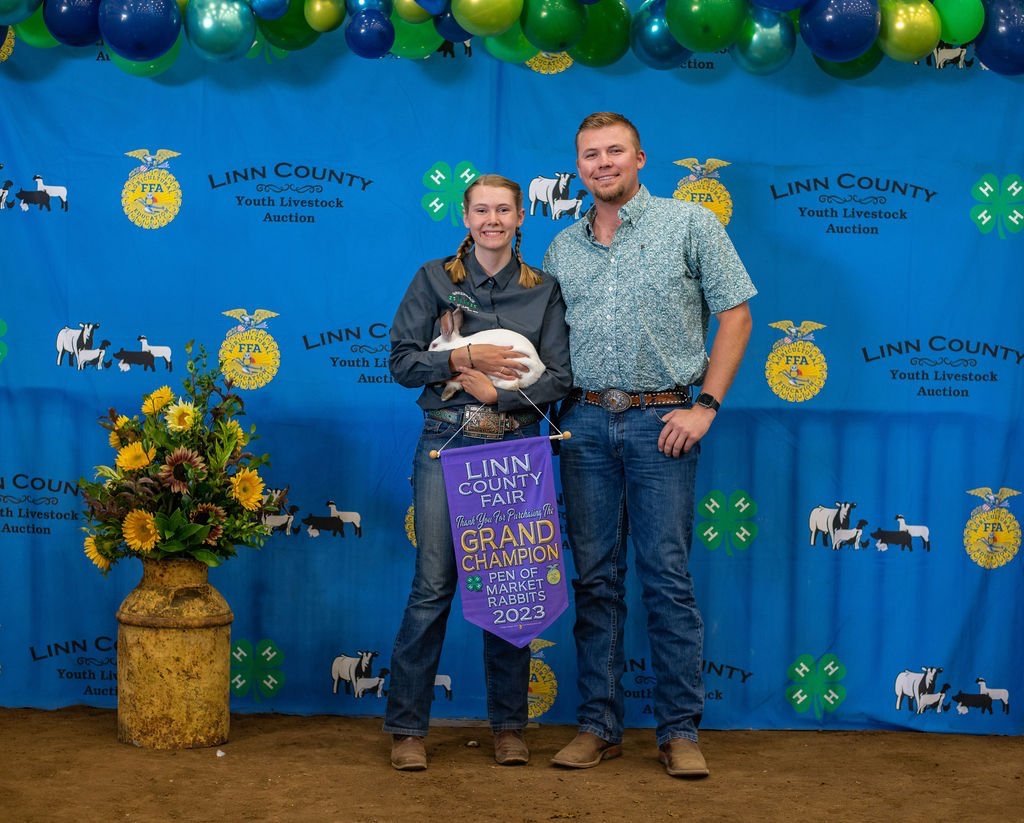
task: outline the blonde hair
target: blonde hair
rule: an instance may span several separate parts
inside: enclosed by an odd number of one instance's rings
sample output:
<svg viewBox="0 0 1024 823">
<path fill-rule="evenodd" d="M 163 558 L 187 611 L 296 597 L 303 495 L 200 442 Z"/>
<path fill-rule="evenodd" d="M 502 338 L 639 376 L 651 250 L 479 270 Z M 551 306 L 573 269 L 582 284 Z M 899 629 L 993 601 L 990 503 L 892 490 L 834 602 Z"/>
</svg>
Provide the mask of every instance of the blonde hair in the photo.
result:
<svg viewBox="0 0 1024 823">
<path fill-rule="evenodd" d="M 595 112 L 584 118 L 577 131 L 576 138 L 576 146 L 578 151 L 580 133 L 588 130 L 620 125 L 625 126 L 632 134 L 634 146 L 637 151 L 641 151 L 641 142 L 638 130 L 634 124 L 623 115 L 613 112 Z"/>
<path fill-rule="evenodd" d="M 464 212 L 469 208 L 472 190 L 479 185 L 506 189 L 512 192 L 517 213 L 522 209 L 522 189 L 516 182 L 498 174 L 484 174 L 474 179 L 465 190 L 463 198 L 463 208 Z M 453 284 L 460 284 L 467 278 L 463 258 L 474 243 L 470 232 L 459 246 L 454 257 L 443 265 Z M 516 227 L 513 249 L 513 256 L 518 260 L 520 268 L 519 284 L 525 288 L 531 288 L 539 284 L 542 278 L 538 272 L 523 261 L 520 250 L 522 236 L 521 227 Z"/>
</svg>

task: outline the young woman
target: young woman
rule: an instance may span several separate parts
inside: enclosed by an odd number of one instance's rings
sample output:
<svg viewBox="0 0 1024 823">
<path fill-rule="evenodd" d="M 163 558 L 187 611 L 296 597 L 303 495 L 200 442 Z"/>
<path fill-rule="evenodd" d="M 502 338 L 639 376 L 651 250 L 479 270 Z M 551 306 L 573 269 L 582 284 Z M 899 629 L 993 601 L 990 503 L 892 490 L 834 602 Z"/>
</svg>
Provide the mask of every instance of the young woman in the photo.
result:
<svg viewBox="0 0 1024 823">
<path fill-rule="evenodd" d="M 414 459 L 413 479 L 417 557 L 411 592 L 390 661 L 391 681 L 383 730 L 393 735 L 391 763 L 398 770 L 423 770 L 428 765 L 423 740 L 427 733 L 435 680 L 457 578 L 448 509 L 440 461 L 430 457 L 430 451 L 479 444 L 486 441 L 537 436 L 540 415 L 520 393 L 495 388 L 490 377 L 510 379 L 526 367 L 510 346 L 472 344 L 445 351 L 430 351 L 429 344 L 441 333 L 439 316 L 455 308 L 463 309 L 463 335 L 494 328 L 510 329 L 530 339 L 547 369 L 525 392 L 540 409 L 564 397 L 572 387 L 563 301 L 557 283 L 523 262 L 519 251 L 524 214 L 521 189 L 516 183 L 498 175 L 482 175 L 464 193 L 464 221 L 469 233 L 453 258 L 428 262 L 418 270 L 398 309 L 391 330 L 390 370 L 399 384 L 423 389 L 417 401 L 424 413 L 424 424 Z M 495 759 L 501 765 L 523 765 L 530 757 L 522 734 L 528 718 L 529 647 L 520 649 L 484 631 L 484 663 L 490 725 L 494 733 Z M 445 401 L 441 396 L 446 382 L 455 379 L 463 388 Z M 467 419 L 471 423 L 449 442 Z"/>
</svg>

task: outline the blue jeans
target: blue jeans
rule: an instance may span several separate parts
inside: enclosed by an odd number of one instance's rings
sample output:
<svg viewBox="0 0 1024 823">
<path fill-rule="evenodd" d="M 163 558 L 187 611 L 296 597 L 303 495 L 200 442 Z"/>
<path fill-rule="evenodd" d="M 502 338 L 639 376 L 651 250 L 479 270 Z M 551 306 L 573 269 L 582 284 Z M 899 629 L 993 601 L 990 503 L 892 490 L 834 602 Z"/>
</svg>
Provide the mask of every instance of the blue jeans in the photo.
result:
<svg viewBox="0 0 1024 823">
<path fill-rule="evenodd" d="M 427 734 L 435 681 L 450 611 L 458 580 L 446 494 L 440 460 L 430 458 L 429 451 L 440 450 L 458 429 L 458 425 L 426 418 L 414 459 L 413 486 L 417 553 L 415 571 L 410 594 L 391 657 L 391 680 L 383 730 L 396 735 L 423 736 Z M 494 731 L 525 728 L 528 721 L 528 695 L 531 653 L 529 647 L 518 648 L 487 631 L 483 633 L 484 663 L 489 723 Z M 489 442 L 461 434 L 455 437 L 445 448 L 456 448 Z M 538 436 L 540 426 L 533 424 L 506 435 L 504 440 Z"/>
<path fill-rule="evenodd" d="M 657 448 L 662 416 L 677 407 L 646 407 L 611 413 L 603 408 L 578 402 L 566 411 L 558 425 L 573 436 L 561 444 L 560 463 L 568 529 L 577 575 L 573 581 L 576 615 L 574 633 L 577 649 L 580 729 L 617 744 L 623 737 L 624 706 L 621 679 L 624 667 L 623 631 L 626 617 L 625 585 L 627 533 L 631 534 L 643 600 L 648 613 L 647 628 L 656 683 L 654 693 L 658 746 L 676 737 L 695 741 L 705 702 L 702 675 L 703 622 L 694 595 L 688 564 L 693 524 L 695 478 L 700 444 L 678 458 L 665 457 Z"/>
</svg>

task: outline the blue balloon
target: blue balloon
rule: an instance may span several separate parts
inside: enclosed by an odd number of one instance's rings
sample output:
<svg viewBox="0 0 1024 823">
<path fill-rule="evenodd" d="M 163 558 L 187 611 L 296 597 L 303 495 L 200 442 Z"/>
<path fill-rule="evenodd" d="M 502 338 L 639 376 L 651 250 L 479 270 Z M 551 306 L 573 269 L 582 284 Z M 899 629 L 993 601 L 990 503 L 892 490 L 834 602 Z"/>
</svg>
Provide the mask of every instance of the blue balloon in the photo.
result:
<svg viewBox="0 0 1024 823">
<path fill-rule="evenodd" d="M 436 16 L 443 13 L 449 5 L 449 0 L 414 0 L 414 2 L 433 16 Z"/>
<path fill-rule="evenodd" d="M 684 64 L 693 53 L 681 45 L 670 33 L 665 16 L 667 0 L 647 0 L 634 15 L 631 24 L 630 38 L 632 51 L 641 62 L 654 69 L 665 70 L 677 68 Z"/>
<path fill-rule="evenodd" d="M 975 55 L 987 68 L 1001 75 L 1018 75 L 1024 73 L 1024 0 L 983 0 L 985 11 L 985 18 L 982 30 L 975 41 Z"/>
<path fill-rule="evenodd" d="M 435 31 L 447 40 L 454 43 L 468 41 L 474 36 L 460 26 L 453 15 L 449 4 L 447 4 L 443 13 L 435 17 L 434 22 Z"/>
<path fill-rule="evenodd" d="M 348 15 L 353 16 L 364 10 L 376 10 L 382 12 L 385 16 L 390 17 L 393 9 L 393 0 L 345 0 L 346 11 Z"/>
<path fill-rule="evenodd" d="M 800 22 L 801 36 L 813 54 L 829 61 L 842 62 L 851 60 L 867 52 L 876 40 L 880 27 L 880 10 L 877 0 L 812 0 L 800 11 Z"/>
<path fill-rule="evenodd" d="M 250 7 L 255 16 L 264 20 L 277 20 L 284 16 L 289 7 L 289 0 L 249 0 Z"/>
<path fill-rule="evenodd" d="M 99 10 L 99 30 L 107 47 L 125 59 L 136 61 L 151 61 L 169 51 L 176 41 L 180 32 L 182 20 L 176 0 L 101 0 Z"/>
<path fill-rule="evenodd" d="M 47 28 L 58 42 L 71 46 L 84 46 L 94 44 L 100 40 L 98 17 L 100 0 L 44 0 L 43 17 Z"/>
<path fill-rule="evenodd" d="M 0 24 L 5 26 L 23 22 L 33 15 L 41 4 L 41 0 L 0 0 Z"/>
<path fill-rule="evenodd" d="M 736 63 L 747 72 L 761 75 L 770 74 L 783 68 L 793 56 L 796 44 L 795 26 L 791 18 L 786 14 L 762 8 L 752 7 L 736 41 L 729 49 L 730 54 Z"/>
<path fill-rule="evenodd" d="M 786 12 L 800 8 L 806 4 L 809 0 L 750 0 L 751 4 L 756 7 L 760 7 L 779 12 Z"/>
<path fill-rule="evenodd" d="M 350 49 L 361 58 L 374 59 L 385 56 L 393 46 L 395 38 L 395 29 L 388 17 L 378 10 L 366 9 L 352 16 L 345 30 L 345 39 Z"/>
</svg>

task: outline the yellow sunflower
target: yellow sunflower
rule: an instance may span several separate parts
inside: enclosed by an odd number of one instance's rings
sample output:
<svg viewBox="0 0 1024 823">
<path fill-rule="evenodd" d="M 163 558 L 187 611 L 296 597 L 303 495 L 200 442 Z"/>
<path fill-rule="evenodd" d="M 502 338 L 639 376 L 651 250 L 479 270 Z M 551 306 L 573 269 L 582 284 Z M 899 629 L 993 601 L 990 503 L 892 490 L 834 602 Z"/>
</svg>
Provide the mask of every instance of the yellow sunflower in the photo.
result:
<svg viewBox="0 0 1024 823">
<path fill-rule="evenodd" d="M 236 448 L 243 447 L 247 442 L 247 437 L 241 425 L 235 419 L 230 419 L 225 424 L 227 434 L 235 438 Z"/>
<path fill-rule="evenodd" d="M 156 414 L 173 401 L 174 396 L 169 386 L 162 386 L 143 399 L 142 412 L 145 414 Z"/>
<path fill-rule="evenodd" d="M 150 552 L 157 544 L 159 537 L 154 517 L 150 513 L 140 509 L 134 509 L 126 516 L 122 524 L 122 531 L 127 545 L 132 549 L 137 551 Z"/>
<path fill-rule="evenodd" d="M 125 431 L 125 427 L 132 421 L 126 415 L 119 415 L 114 424 L 114 429 L 110 431 L 108 441 L 111 447 L 115 449 L 119 449 L 131 441 L 131 434 Z"/>
<path fill-rule="evenodd" d="M 261 503 L 264 486 L 264 482 L 254 470 L 244 469 L 237 473 L 231 478 L 232 490 L 232 496 L 246 509 L 252 511 L 257 509 Z"/>
<path fill-rule="evenodd" d="M 84 553 L 89 559 L 100 571 L 105 572 L 111 568 L 111 562 L 106 558 L 100 554 L 97 548 L 95 539 L 92 535 L 85 537 L 84 544 Z"/>
<path fill-rule="evenodd" d="M 192 403 L 185 401 L 179 401 L 170 407 L 166 413 L 167 427 L 170 432 L 182 432 L 187 431 L 192 428 L 196 421 L 196 410 Z"/>
<path fill-rule="evenodd" d="M 116 458 L 116 466 L 123 471 L 137 470 L 148 466 L 154 458 L 156 451 L 154 446 L 147 451 L 140 442 L 134 442 L 120 448 Z"/>
</svg>

